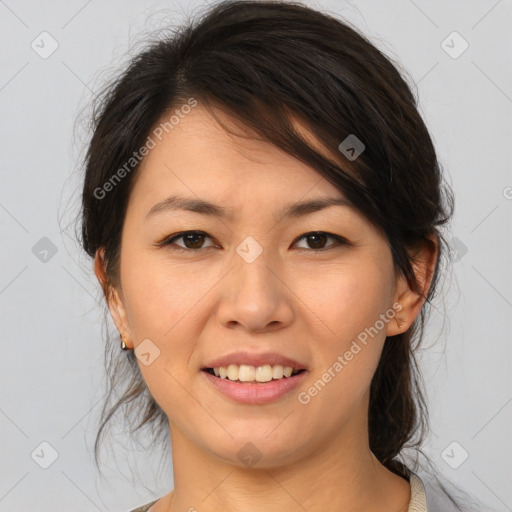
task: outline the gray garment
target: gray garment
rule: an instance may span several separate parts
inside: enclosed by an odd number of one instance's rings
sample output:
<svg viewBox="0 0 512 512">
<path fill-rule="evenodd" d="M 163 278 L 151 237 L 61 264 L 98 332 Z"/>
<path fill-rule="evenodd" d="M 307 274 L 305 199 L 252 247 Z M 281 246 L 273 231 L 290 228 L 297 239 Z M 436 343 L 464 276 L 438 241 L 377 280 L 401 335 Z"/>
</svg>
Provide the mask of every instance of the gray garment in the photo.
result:
<svg viewBox="0 0 512 512">
<path fill-rule="evenodd" d="M 428 512 L 457 512 L 461 509 L 458 509 L 444 492 L 440 489 L 439 485 L 429 482 L 431 481 L 424 478 L 423 479 L 426 496 L 427 508 Z"/>
<path fill-rule="evenodd" d="M 147 511 L 152 505 L 158 501 L 158 499 L 146 504 L 141 506 L 137 508 L 130 511 L 128 512 L 147 512 Z"/>
</svg>

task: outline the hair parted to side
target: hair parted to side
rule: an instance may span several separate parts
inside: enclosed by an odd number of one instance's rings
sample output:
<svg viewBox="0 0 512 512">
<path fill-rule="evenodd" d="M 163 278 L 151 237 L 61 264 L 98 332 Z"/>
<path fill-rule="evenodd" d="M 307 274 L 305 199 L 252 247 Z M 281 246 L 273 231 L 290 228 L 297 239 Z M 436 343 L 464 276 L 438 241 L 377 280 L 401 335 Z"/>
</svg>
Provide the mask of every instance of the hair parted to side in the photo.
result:
<svg viewBox="0 0 512 512">
<path fill-rule="evenodd" d="M 122 228 L 129 196 L 137 173 L 138 165 L 99 200 L 96 193 L 145 142 L 153 127 L 164 115 L 193 99 L 206 106 L 219 107 L 260 137 L 307 164 L 336 187 L 386 236 L 397 272 L 404 275 L 411 287 L 421 293 L 412 268 L 413 260 L 407 250 L 429 242 L 428 236 L 438 237 L 440 253 L 421 314 L 406 332 L 387 339 L 370 390 L 369 423 L 370 449 L 382 464 L 398 474 L 403 470 L 399 459 L 405 447 L 419 450 L 429 423 L 415 352 L 422 340 L 425 320 L 438 283 L 440 265 L 449 251 L 439 228 L 448 223 L 453 213 L 453 193 L 443 181 L 433 142 L 417 108 L 417 100 L 394 63 L 348 23 L 295 2 L 227 0 L 210 6 L 201 16 L 176 30 L 172 37 L 152 41 L 145 50 L 133 57 L 120 76 L 96 97 L 93 118 L 93 133 L 86 155 L 81 217 L 81 244 L 91 258 L 102 247 L 109 287 L 119 286 L 119 254 Z M 106 341 L 107 393 L 95 445 L 96 464 L 104 430 L 116 413 L 123 411 L 134 433 L 146 424 L 156 436 L 168 434 L 167 416 L 150 395 L 142 377 L 133 351 L 121 352 L 117 337 Z M 365 144 L 365 150 L 357 159 L 342 166 L 318 151 L 294 129 L 292 118 L 301 119 L 324 146 L 344 160 L 337 146 L 352 133 Z M 121 397 L 114 396 L 124 387 Z M 110 287 L 103 289 L 107 297 Z"/>
</svg>

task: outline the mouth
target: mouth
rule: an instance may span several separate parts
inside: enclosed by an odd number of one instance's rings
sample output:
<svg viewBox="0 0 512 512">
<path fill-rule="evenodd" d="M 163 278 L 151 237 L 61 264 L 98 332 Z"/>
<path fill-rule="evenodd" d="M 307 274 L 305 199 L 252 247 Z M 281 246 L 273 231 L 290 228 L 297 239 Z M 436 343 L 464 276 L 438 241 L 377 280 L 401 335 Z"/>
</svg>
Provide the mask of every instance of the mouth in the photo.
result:
<svg viewBox="0 0 512 512">
<path fill-rule="evenodd" d="M 285 367 L 278 365 L 257 366 L 243 365 L 229 365 L 225 367 L 210 367 L 202 368 L 200 373 L 204 376 L 206 381 L 215 391 L 237 403 L 251 405 L 263 405 L 285 400 L 292 395 L 292 391 L 304 383 L 309 371 L 303 368 Z"/>
<path fill-rule="evenodd" d="M 207 373 L 214 377 L 228 381 L 241 384 L 265 384 L 269 382 L 282 380 L 291 378 L 306 371 L 304 368 L 295 368 L 290 366 L 274 365 L 269 364 L 260 366 L 229 364 L 231 365 L 208 368 L 202 368 L 202 371 Z"/>
</svg>

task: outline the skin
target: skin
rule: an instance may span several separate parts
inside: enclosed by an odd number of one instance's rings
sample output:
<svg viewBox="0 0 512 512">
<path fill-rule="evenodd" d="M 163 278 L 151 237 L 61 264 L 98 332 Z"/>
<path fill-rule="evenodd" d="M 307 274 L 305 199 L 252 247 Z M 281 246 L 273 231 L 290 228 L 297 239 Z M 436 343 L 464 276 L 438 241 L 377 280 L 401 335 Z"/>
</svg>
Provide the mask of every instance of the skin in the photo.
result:
<svg viewBox="0 0 512 512">
<path fill-rule="evenodd" d="M 419 313 L 424 302 L 395 271 L 388 243 L 371 223 L 356 210 L 346 206 L 332 206 L 301 218 L 276 220 L 280 209 L 297 201 L 322 197 L 343 197 L 342 193 L 313 169 L 266 142 L 230 135 L 199 104 L 162 139 L 144 160 L 129 200 L 121 241 L 120 284 L 107 299 L 114 322 L 132 349 L 148 337 L 161 353 L 150 365 L 138 364 L 151 393 L 169 418 L 174 474 L 174 489 L 149 509 L 153 512 L 201 511 L 205 512 L 306 510 L 310 512 L 329 510 L 406 512 L 410 497 L 409 482 L 384 468 L 369 450 L 368 431 L 369 386 L 387 337 L 407 330 Z M 310 372 L 302 386 L 274 403 L 262 405 L 241 405 L 218 393 L 199 370 L 212 358 L 240 349 L 277 351 L 304 363 Z M 309 388 L 346 351 L 361 332 L 368 328 L 397 301 L 403 308 L 308 404 L 300 404 L 296 394 Z M 183 211 L 169 211 L 144 219 L 151 207 L 171 194 L 200 198 L 228 208 L 233 218 L 221 219 Z M 429 287 L 437 255 L 437 243 L 426 245 L 416 251 L 416 272 L 425 293 Z M 185 230 L 202 230 L 208 235 L 186 245 L 184 238 L 175 240 L 175 247 L 190 247 L 186 253 L 153 244 Z M 238 245 L 251 235 L 264 250 L 254 262 L 248 263 L 235 252 Z M 263 456 L 252 469 L 245 466 L 236 453 L 250 441 Z M 318 242 L 301 236 L 315 230 L 343 236 L 354 245 L 337 245 L 334 238 Z M 106 283 L 101 249 L 95 258 L 95 271 L 100 283 Z M 234 121 L 219 111 L 215 112 L 226 125 Z M 297 128 L 309 138 L 306 127 L 297 121 Z"/>
</svg>

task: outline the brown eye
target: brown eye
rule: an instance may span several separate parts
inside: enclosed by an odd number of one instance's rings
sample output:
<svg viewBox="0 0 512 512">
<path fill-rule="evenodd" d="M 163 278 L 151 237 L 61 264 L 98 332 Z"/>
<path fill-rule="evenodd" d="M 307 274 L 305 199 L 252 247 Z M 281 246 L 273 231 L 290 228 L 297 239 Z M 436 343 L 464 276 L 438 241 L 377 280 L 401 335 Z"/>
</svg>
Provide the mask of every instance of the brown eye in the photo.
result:
<svg viewBox="0 0 512 512">
<path fill-rule="evenodd" d="M 203 247 L 205 239 L 211 238 L 207 234 L 201 231 L 186 231 L 173 236 L 163 241 L 160 245 L 166 246 L 170 246 L 174 249 L 175 248 L 178 250 L 191 250 L 189 251 L 199 250 L 205 248 L 211 247 L 214 245 Z M 177 244 L 175 242 L 181 239 L 183 240 L 183 245 Z M 177 247 L 172 247 L 174 245 Z"/>
<path fill-rule="evenodd" d="M 201 247 L 204 242 L 205 235 L 201 233 L 191 233 L 193 234 L 182 235 L 181 239 L 182 238 L 186 247 L 192 249 L 197 249 L 201 248 Z"/>
<path fill-rule="evenodd" d="M 348 242 L 340 236 L 329 233 L 319 231 L 317 232 L 313 232 L 307 233 L 301 236 L 298 240 L 306 240 L 310 247 L 306 247 L 306 249 L 316 250 L 319 251 L 330 248 L 333 246 L 348 244 Z M 334 242 L 326 246 L 325 244 L 328 239 L 334 240 Z"/>
</svg>

